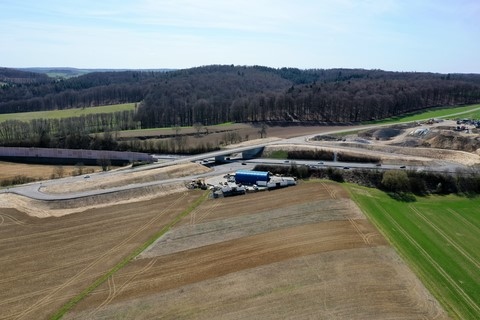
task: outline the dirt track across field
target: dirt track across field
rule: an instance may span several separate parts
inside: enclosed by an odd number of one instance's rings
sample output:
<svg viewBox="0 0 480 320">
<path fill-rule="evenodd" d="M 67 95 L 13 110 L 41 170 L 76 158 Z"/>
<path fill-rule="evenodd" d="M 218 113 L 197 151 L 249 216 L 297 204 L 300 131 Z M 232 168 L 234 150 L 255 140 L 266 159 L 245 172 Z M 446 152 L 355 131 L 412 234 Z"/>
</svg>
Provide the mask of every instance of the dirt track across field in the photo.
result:
<svg viewBox="0 0 480 320">
<path fill-rule="evenodd" d="M 225 319 L 254 318 L 267 319 L 290 318 L 374 319 L 446 319 L 445 313 L 420 282 L 405 265 L 381 235 L 350 200 L 348 195 L 340 185 L 326 182 L 308 182 L 290 188 L 229 198 L 207 200 L 199 207 L 140 256 L 110 278 L 68 314 L 66 319 L 115 319 L 120 317 L 142 319 L 162 318 L 173 319 Z"/>
</svg>

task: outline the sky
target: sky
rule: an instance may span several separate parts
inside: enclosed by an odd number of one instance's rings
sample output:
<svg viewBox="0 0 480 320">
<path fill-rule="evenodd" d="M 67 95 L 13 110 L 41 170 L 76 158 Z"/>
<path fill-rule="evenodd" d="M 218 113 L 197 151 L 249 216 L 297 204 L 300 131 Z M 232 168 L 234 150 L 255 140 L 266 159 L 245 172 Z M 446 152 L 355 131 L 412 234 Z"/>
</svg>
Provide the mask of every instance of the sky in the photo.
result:
<svg viewBox="0 0 480 320">
<path fill-rule="evenodd" d="M 0 0 L 0 67 L 60 67 L 130 69 L 187 68 L 214 64 L 259 65 L 277 68 L 290 67 L 305 69 L 354 68 L 447 73 L 480 73 L 480 0 L 224 0 Z"/>
</svg>

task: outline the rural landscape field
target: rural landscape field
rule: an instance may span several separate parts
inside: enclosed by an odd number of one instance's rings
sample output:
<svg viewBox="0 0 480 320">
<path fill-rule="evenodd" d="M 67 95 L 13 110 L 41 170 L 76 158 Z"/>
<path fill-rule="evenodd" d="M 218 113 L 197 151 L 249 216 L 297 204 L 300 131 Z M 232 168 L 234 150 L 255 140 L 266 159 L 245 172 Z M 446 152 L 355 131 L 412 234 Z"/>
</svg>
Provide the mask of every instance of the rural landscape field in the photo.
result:
<svg viewBox="0 0 480 320">
<path fill-rule="evenodd" d="M 0 320 L 223 319 L 442 320 L 480 320 L 480 58 L 480 1 L 325 0 L 271 1 L 166 0 L 110 1 L 0 0 L 0 214 Z"/>
<path fill-rule="evenodd" d="M 480 284 L 480 256 L 477 249 L 480 245 L 478 236 L 480 221 L 480 199 L 451 196 L 445 197 L 431 197 L 419 198 L 416 202 L 404 203 L 393 200 L 377 190 L 351 186 L 350 189 L 356 200 L 369 214 L 373 222 L 390 240 L 422 279 L 427 286 L 442 302 L 451 315 L 459 319 L 476 319 L 480 313 L 480 298 L 479 294 Z"/>
<path fill-rule="evenodd" d="M 0 319 L 426 319 L 480 319 L 480 241 L 480 75 L 472 73 L 403 72 L 356 68 L 310 69 L 222 64 L 180 69 L 112 69 L 0 68 L 0 303 Z"/>
<path fill-rule="evenodd" d="M 294 188 L 221 199 L 206 199 L 146 250 L 116 272 L 111 273 L 105 281 L 65 314 L 66 319 L 147 318 L 155 317 L 194 319 L 259 317 L 264 318 L 292 317 L 406 319 L 429 318 L 447 318 L 445 312 L 380 233 L 350 198 L 349 193 L 340 185 L 328 182 L 314 181 L 303 183 Z M 33 317 L 50 317 L 85 288 L 108 272 L 203 195 L 199 192 L 188 192 L 137 203 L 89 211 L 53 219 L 32 219 L 14 210 L 2 210 L 1 251 L 8 253 L 0 263 L 2 272 L 2 319 L 29 319 Z"/>
<path fill-rule="evenodd" d="M 382 190 L 313 179 L 302 181 L 293 188 L 247 194 L 240 197 L 212 199 L 209 192 L 183 189 L 181 184 L 149 187 L 69 201 L 38 201 L 11 194 L 0 194 L 0 250 L 6 254 L 0 261 L 1 319 L 63 318 L 68 319 L 167 318 L 171 319 L 262 318 L 419 319 L 476 319 L 479 312 L 479 280 L 478 255 L 479 205 L 477 196 L 438 196 L 416 197 L 414 202 L 397 201 Z M 106 173 L 93 174 L 91 178 L 65 179 L 39 185 L 44 192 L 55 195 L 98 190 L 211 173 L 213 169 L 194 163 L 131 171 L 127 168 Z M 426 150 L 393 146 L 400 139 L 407 139 L 408 126 L 390 140 L 355 147 L 362 152 L 382 155 L 382 163 L 397 163 L 396 157 L 429 163 L 447 160 L 465 164 L 478 163 L 478 155 L 452 150 L 430 152 L 431 159 L 425 157 Z M 281 139 L 306 134 L 345 130 L 341 127 L 305 127 L 269 127 L 272 137 L 263 140 L 276 143 L 265 150 L 286 150 L 278 154 L 286 157 L 288 148 Z M 311 141 L 302 148 L 352 148 L 352 143 L 361 137 L 388 128 L 340 133 L 341 141 Z M 3 163 L 3 168 L 11 174 L 27 171 L 38 179 L 47 179 L 59 166 L 38 166 Z M 227 130 L 240 130 L 251 127 L 247 125 L 226 125 Z M 476 112 L 478 104 L 460 110 L 464 112 Z M 65 166 L 65 176 L 78 168 Z M 429 127 L 433 133 L 438 130 L 433 123 Z"/>
<path fill-rule="evenodd" d="M 0 265 L 2 276 L 0 283 L 1 308 L 0 319 L 35 319 L 49 318 L 64 304 L 126 257 L 160 229 L 165 226 L 200 196 L 195 193 L 181 193 L 149 201 L 87 211 L 58 218 L 38 219 L 15 210 L 2 208 L 0 212 L 0 246 L 2 254 Z"/>
</svg>

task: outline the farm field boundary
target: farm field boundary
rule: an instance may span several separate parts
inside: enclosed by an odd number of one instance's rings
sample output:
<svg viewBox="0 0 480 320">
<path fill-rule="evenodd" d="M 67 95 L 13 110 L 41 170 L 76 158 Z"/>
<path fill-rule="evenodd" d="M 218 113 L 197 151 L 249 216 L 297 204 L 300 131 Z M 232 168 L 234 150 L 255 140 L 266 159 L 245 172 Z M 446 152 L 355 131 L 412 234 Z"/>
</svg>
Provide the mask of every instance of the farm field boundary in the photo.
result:
<svg viewBox="0 0 480 320">
<path fill-rule="evenodd" d="M 448 107 L 434 108 L 423 112 L 411 114 L 403 115 L 397 117 L 379 120 L 377 121 L 367 122 L 364 124 L 393 124 L 403 122 L 419 121 L 428 119 L 437 118 L 446 118 L 456 116 L 464 118 L 480 118 L 480 104 L 473 105 L 463 106 Z"/>
<path fill-rule="evenodd" d="M 101 106 L 84 108 L 77 108 L 60 110 L 46 111 L 30 112 L 14 113 L 4 114 L 0 114 L 0 123 L 8 120 L 17 120 L 26 122 L 37 119 L 59 119 L 76 117 L 85 116 L 91 114 L 111 113 L 125 111 L 131 111 L 135 110 L 136 103 L 124 103 L 126 104 L 121 104 Z"/>
<path fill-rule="evenodd" d="M 446 319 L 446 314 L 385 239 L 353 202 L 341 184 L 317 180 L 309 183 L 301 182 L 295 187 L 267 192 L 251 193 L 241 197 L 231 197 L 207 200 L 185 217 L 147 250 L 99 286 L 65 315 L 65 319 L 103 319 L 124 318 L 147 319 L 158 318 L 181 319 L 237 319 L 241 318 L 276 319 L 280 318 L 375 319 Z"/>
<path fill-rule="evenodd" d="M 106 273 L 100 277 L 88 287 L 75 296 L 54 314 L 50 319 L 61 319 L 65 313 L 69 311 L 73 307 L 99 286 L 105 282 L 117 272 L 127 265 L 129 262 L 141 253 L 169 230 L 183 218 L 186 216 L 204 201 L 208 197 L 208 192 L 204 192 L 193 204 L 179 214 L 169 223 L 160 230 L 154 234 L 145 242 L 112 268 Z"/>
<path fill-rule="evenodd" d="M 480 229 L 480 198 L 464 198 L 456 196 L 432 196 L 424 198 L 419 198 L 414 202 L 400 202 L 393 199 L 382 191 L 351 185 L 349 189 L 353 198 L 365 213 L 406 260 L 410 266 L 414 269 L 432 293 L 443 305 L 452 317 L 459 319 L 477 319 L 480 312 L 480 270 L 479 266 L 480 254 L 476 248 L 480 247 L 480 241 L 477 236 Z"/>
</svg>

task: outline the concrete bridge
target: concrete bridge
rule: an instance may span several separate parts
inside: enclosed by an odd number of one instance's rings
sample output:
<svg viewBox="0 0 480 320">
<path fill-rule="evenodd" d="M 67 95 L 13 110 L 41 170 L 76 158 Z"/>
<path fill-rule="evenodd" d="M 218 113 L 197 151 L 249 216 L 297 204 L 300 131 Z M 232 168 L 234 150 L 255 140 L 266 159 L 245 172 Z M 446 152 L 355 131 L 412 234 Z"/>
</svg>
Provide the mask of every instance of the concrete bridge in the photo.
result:
<svg viewBox="0 0 480 320">
<path fill-rule="evenodd" d="M 241 154 L 240 159 L 239 157 L 235 157 L 236 160 L 240 160 L 238 159 L 245 160 L 252 159 L 258 157 L 260 157 L 264 149 L 264 145 L 259 147 L 258 146 L 250 149 L 242 149 L 242 151 L 238 151 L 238 149 L 233 149 L 237 151 L 227 150 L 229 149 L 225 150 L 224 154 L 220 154 L 215 156 L 215 162 L 220 163 L 222 163 L 228 161 L 231 156 L 235 154 Z"/>
</svg>

